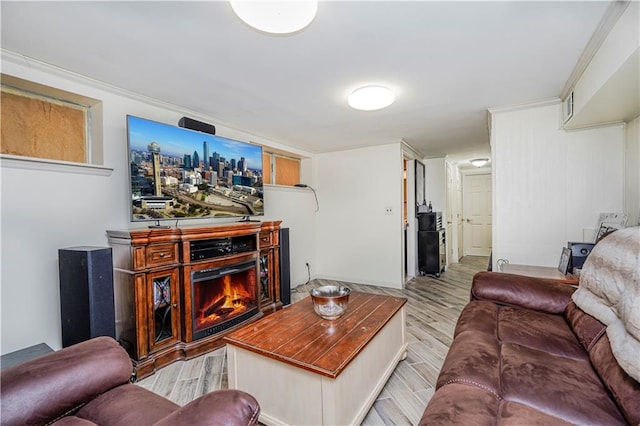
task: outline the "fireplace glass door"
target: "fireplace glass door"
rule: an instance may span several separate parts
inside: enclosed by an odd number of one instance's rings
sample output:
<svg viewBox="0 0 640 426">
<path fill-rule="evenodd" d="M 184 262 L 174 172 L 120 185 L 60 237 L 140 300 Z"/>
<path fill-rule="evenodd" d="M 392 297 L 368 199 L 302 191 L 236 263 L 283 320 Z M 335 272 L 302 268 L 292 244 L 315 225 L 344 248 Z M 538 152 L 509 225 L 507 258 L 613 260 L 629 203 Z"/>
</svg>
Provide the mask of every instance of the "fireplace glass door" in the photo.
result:
<svg viewBox="0 0 640 426">
<path fill-rule="evenodd" d="M 247 262 L 195 271 L 191 273 L 192 293 L 192 316 L 193 338 L 195 340 L 218 333 L 227 328 L 237 324 L 258 313 L 257 264 L 255 260 Z"/>
</svg>

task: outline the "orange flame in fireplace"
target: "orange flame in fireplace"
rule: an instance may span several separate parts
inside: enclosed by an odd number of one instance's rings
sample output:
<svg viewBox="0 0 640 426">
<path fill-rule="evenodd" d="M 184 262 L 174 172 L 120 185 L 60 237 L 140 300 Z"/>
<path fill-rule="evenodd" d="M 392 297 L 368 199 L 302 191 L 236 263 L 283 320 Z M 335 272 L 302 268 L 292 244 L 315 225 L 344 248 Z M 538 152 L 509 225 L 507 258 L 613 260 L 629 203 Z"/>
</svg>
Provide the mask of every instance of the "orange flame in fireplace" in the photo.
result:
<svg viewBox="0 0 640 426">
<path fill-rule="evenodd" d="M 225 303 L 224 301 L 223 307 L 230 308 L 239 308 L 244 305 L 241 298 L 239 293 L 236 288 L 231 289 L 231 280 L 230 276 L 224 276 L 223 279 L 224 294 L 226 298 Z"/>
<path fill-rule="evenodd" d="M 197 328 L 208 323 L 214 323 L 221 319 L 236 315 L 246 311 L 247 307 L 244 300 L 250 297 L 242 287 L 237 285 L 233 285 L 231 276 L 221 276 L 222 284 L 222 293 L 212 297 L 205 304 L 198 322 Z"/>
</svg>

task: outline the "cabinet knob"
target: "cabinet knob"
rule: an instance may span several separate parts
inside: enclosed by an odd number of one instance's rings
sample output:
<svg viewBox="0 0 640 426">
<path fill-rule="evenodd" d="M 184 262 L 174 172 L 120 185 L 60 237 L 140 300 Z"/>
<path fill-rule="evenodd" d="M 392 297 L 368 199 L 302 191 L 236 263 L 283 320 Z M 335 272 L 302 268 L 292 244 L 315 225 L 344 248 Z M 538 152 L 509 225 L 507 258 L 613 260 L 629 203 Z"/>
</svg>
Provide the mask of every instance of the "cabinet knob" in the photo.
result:
<svg viewBox="0 0 640 426">
<path fill-rule="evenodd" d="M 175 302 L 172 306 L 173 308 L 177 308 L 177 304 Z"/>
<path fill-rule="evenodd" d="M 160 259 L 161 258 L 164 258 L 165 256 L 165 252 L 164 254 L 163 252 L 159 254 Z"/>
</svg>

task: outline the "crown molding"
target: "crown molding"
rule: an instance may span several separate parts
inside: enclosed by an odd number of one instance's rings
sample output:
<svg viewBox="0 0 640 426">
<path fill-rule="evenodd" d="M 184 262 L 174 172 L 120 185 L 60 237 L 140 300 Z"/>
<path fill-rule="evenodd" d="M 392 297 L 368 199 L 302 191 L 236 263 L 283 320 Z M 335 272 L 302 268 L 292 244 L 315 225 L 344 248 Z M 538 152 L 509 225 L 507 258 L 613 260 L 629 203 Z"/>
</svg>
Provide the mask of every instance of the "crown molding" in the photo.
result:
<svg viewBox="0 0 640 426">
<path fill-rule="evenodd" d="M 488 109 L 489 114 L 494 114 L 498 113 L 509 112 L 539 107 L 549 106 L 554 105 L 562 103 L 561 102 L 560 98 L 551 98 L 549 99 L 542 100 L 526 103 L 516 104 L 509 106 L 493 108 Z"/>
</svg>

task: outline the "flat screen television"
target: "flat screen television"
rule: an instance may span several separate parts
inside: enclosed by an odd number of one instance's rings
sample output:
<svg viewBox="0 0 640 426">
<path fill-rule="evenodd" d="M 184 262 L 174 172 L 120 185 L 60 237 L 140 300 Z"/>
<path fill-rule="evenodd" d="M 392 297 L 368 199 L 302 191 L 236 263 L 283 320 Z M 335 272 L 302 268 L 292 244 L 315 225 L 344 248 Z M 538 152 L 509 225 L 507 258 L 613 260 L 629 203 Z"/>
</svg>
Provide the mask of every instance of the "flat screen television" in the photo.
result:
<svg viewBox="0 0 640 426">
<path fill-rule="evenodd" d="M 245 217 L 264 215 L 262 163 L 262 147 L 256 145 L 128 115 L 127 121 L 128 148 L 130 172 L 131 221 L 148 221 Z"/>
</svg>

